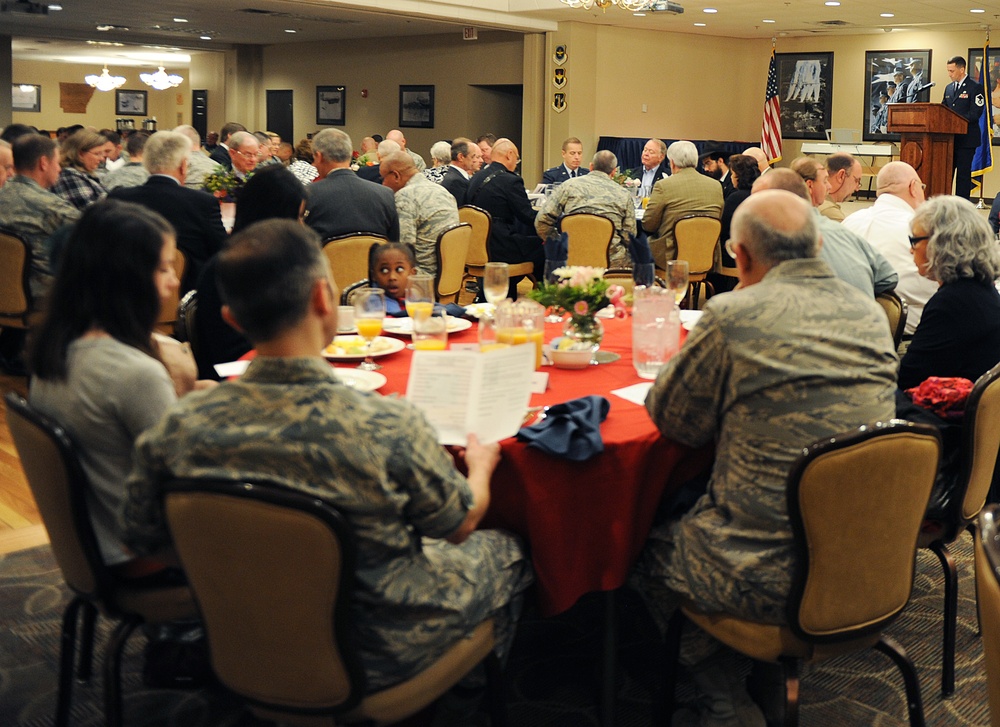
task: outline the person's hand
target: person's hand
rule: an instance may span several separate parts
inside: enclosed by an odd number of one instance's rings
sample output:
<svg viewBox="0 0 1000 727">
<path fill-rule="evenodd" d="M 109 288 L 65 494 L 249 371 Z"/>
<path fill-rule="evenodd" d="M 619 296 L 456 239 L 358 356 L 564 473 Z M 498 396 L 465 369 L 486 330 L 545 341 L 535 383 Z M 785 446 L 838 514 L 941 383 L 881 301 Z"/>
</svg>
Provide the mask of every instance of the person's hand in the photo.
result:
<svg viewBox="0 0 1000 727">
<path fill-rule="evenodd" d="M 153 337 L 154 347 L 173 382 L 176 394 L 180 398 L 194 389 L 197 376 L 197 367 L 189 346 L 166 336 L 154 332 Z"/>
<path fill-rule="evenodd" d="M 500 460 L 500 447 L 498 442 L 485 445 L 480 443 L 476 434 L 470 434 L 463 452 L 459 450 L 457 454 L 464 459 L 470 473 L 477 472 L 492 474 Z"/>
</svg>

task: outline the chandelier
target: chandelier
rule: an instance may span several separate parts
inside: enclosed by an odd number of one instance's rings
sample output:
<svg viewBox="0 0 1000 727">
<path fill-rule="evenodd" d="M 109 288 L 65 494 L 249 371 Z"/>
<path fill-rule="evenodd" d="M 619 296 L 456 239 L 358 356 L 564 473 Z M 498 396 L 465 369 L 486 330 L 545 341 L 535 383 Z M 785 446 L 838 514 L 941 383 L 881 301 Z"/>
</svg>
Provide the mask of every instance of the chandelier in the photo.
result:
<svg viewBox="0 0 1000 727">
<path fill-rule="evenodd" d="M 616 6 L 624 10 L 635 12 L 649 9 L 651 4 L 651 0 L 561 0 L 561 2 L 572 8 L 580 8 L 589 10 L 596 6 L 605 11 L 609 6 Z"/>
<path fill-rule="evenodd" d="M 111 76 L 105 64 L 101 76 L 93 75 L 87 75 L 84 80 L 89 85 L 100 91 L 110 91 L 121 87 L 126 81 L 125 77 L 119 76 Z"/>
<path fill-rule="evenodd" d="M 179 75 L 166 73 L 163 66 L 160 66 L 156 73 L 141 73 L 140 78 L 142 82 L 157 90 L 164 90 L 178 86 L 183 82 L 183 78 Z"/>
</svg>

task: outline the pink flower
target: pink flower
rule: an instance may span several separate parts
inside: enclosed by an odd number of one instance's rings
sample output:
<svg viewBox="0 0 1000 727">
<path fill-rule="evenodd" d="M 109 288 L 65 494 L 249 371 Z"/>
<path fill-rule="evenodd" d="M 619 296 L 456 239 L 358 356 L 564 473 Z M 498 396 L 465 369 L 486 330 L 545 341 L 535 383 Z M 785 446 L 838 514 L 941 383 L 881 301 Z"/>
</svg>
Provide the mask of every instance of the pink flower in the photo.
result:
<svg viewBox="0 0 1000 727">
<path fill-rule="evenodd" d="M 574 303 L 574 313 L 578 315 L 585 315 L 588 313 L 589 309 L 588 305 L 586 301 L 581 300 Z"/>
<path fill-rule="evenodd" d="M 625 290 L 622 286 L 616 285 L 612 285 L 608 289 L 606 294 L 610 302 L 615 307 L 615 317 L 620 318 L 626 317 L 627 313 L 624 298 Z"/>
</svg>

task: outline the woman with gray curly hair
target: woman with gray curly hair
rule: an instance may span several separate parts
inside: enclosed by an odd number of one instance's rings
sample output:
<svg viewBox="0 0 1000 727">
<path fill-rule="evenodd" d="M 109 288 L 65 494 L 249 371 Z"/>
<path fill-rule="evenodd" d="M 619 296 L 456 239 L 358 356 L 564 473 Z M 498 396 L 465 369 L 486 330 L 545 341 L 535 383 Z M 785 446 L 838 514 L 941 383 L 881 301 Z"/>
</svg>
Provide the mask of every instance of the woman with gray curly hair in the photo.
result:
<svg viewBox="0 0 1000 727">
<path fill-rule="evenodd" d="M 938 196 L 919 206 L 911 223 L 910 239 L 914 261 L 922 275 L 939 283 L 940 287 L 927 303 L 911 343 L 901 362 L 898 386 L 904 390 L 918 385 L 931 376 L 964 378 L 974 381 L 1000 361 L 1000 296 L 994 282 L 1000 274 L 1000 250 L 988 222 L 967 200 L 952 196 Z"/>
</svg>

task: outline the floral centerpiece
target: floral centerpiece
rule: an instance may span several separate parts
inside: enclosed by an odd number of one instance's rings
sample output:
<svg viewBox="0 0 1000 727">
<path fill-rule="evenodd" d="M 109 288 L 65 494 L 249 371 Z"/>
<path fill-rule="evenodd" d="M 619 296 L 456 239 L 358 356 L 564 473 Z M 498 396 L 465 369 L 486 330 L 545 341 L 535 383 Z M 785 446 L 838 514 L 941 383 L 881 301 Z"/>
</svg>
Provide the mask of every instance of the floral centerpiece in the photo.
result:
<svg viewBox="0 0 1000 727">
<path fill-rule="evenodd" d="M 377 155 L 371 151 L 364 154 L 358 155 L 354 151 L 355 156 L 352 160 L 351 167 L 353 171 L 357 171 L 360 167 L 369 166 L 367 167 L 373 166 L 378 163 Z"/>
<path fill-rule="evenodd" d="M 605 269 L 583 266 L 560 267 L 551 273 L 556 282 L 539 281 L 538 286 L 529 293 L 530 297 L 544 306 L 553 308 L 569 317 L 564 325 L 564 338 L 571 342 L 566 346 L 575 347 L 577 343 L 582 347 L 589 346 L 596 352 L 603 337 L 603 326 L 595 314 L 612 302 L 608 295 L 610 284 L 604 277 Z"/>
<path fill-rule="evenodd" d="M 252 175 L 252 171 L 242 179 L 236 176 L 235 172 L 220 165 L 214 171 L 206 175 L 202 188 L 208 191 L 221 202 L 230 203 L 236 202 L 240 191 Z"/>
<path fill-rule="evenodd" d="M 633 191 L 641 185 L 641 180 L 632 176 L 630 170 L 625 170 L 624 172 L 616 171 L 611 177 L 614 182 L 624 187 L 629 191 Z"/>
</svg>

